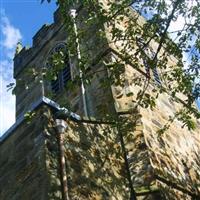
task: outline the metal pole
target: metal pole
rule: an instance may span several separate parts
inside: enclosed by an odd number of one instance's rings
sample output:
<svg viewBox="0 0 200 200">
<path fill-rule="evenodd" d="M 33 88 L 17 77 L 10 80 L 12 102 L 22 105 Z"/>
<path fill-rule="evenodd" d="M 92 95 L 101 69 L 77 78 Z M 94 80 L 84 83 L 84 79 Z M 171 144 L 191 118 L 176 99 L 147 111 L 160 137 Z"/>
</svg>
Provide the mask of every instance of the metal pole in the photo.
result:
<svg viewBox="0 0 200 200">
<path fill-rule="evenodd" d="M 62 192 L 63 200 L 69 200 L 68 191 L 68 185 L 67 181 L 66 166 L 65 153 L 64 144 L 64 140 L 63 135 L 67 126 L 66 125 L 65 121 L 61 119 L 56 119 L 56 128 L 58 135 L 59 151 L 59 156 L 60 168 L 61 176 Z"/>
<path fill-rule="evenodd" d="M 83 73 L 81 69 L 79 67 L 79 74 L 81 81 L 81 89 L 82 95 L 83 107 L 85 116 L 88 117 L 88 112 L 87 103 L 86 96 L 86 92 L 83 79 Z M 76 11 L 75 9 L 71 9 L 70 11 L 70 15 L 72 18 L 74 29 L 75 34 L 76 38 L 77 51 L 78 61 L 81 60 L 80 45 L 79 46 L 78 34 L 76 22 L 75 17 L 76 19 Z"/>
</svg>

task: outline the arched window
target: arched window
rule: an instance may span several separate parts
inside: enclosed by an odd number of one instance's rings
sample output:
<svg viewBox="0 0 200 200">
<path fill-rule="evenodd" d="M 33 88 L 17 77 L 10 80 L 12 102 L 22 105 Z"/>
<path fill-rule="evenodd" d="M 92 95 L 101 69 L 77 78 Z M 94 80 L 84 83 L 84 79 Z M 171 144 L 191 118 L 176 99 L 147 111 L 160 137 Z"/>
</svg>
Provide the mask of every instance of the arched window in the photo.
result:
<svg viewBox="0 0 200 200">
<path fill-rule="evenodd" d="M 152 73 L 153 77 L 156 84 L 161 85 L 161 79 L 160 79 L 158 71 L 156 66 L 152 68 L 149 66 L 149 62 L 147 61 L 152 60 L 153 60 L 155 55 L 155 53 L 153 49 L 149 46 L 146 46 L 145 42 L 141 39 L 138 39 L 137 42 L 138 47 L 141 48 L 141 49 L 145 55 L 144 59 L 143 57 L 143 62 L 146 72 L 147 76 L 150 77 L 152 71 Z"/>
<path fill-rule="evenodd" d="M 55 75 L 54 76 L 53 80 L 51 80 L 51 89 L 53 93 L 57 93 L 63 89 L 66 85 L 69 80 L 71 80 L 71 74 L 68 56 L 67 47 L 65 43 L 63 42 L 56 44 L 56 46 L 52 49 L 50 51 L 47 57 L 46 62 L 46 68 L 50 70 L 51 70 L 51 74 Z"/>
</svg>

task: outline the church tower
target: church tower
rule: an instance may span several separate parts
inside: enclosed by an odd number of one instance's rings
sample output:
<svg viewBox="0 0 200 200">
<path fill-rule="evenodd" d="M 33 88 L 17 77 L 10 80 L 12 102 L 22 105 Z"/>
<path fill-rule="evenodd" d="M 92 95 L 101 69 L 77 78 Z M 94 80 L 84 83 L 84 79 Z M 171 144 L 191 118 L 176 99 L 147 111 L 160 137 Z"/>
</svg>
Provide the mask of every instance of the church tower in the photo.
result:
<svg viewBox="0 0 200 200">
<path fill-rule="evenodd" d="M 14 76 L 16 80 L 16 118 L 22 117 L 31 108 L 33 104 L 49 94 L 56 96 L 56 93 L 60 95 L 67 81 L 71 80 L 71 73 L 70 68 L 68 62 L 58 77 L 46 78 L 44 74 L 51 70 L 50 62 L 52 55 L 61 50 L 66 50 L 66 40 L 67 36 L 57 11 L 54 15 L 54 23 L 50 25 L 45 24 L 41 28 L 35 35 L 33 38 L 33 46 L 29 48 L 25 46 L 17 51 L 14 60 Z"/>
<path fill-rule="evenodd" d="M 72 7 L 68 12 L 73 28 L 69 30 L 63 23 L 58 10 L 54 13 L 54 23 L 49 25 L 43 25 L 33 38 L 33 44 L 31 48 L 23 47 L 18 43 L 14 60 L 14 76 L 16 80 L 16 122 L 0 139 L 0 199 L 6 200 L 129 200 L 159 200 L 163 199 L 178 200 L 187 200 L 198 199 L 200 195 L 199 184 L 200 171 L 199 164 L 200 140 L 198 131 L 189 131 L 181 126 L 180 122 L 174 121 L 169 129 L 162 135 L 158 135 L 158 131 L 167 121 L 168 117 L 181 107 L 180 103 L 174 102 L 167 93 L 161 94 L 157 101 L 157 105 L 154 109 L 141 107 L 137 110 L 135 106 L 136 98 L 135 94 L 142 88 L 134 82 L 136 75 L 144 79 L 149 75 L 150 79 L 148 90 L 150 95 L 152 90 L 159 87 L 162 83 L 159 70 L 150 68 L 144 58 L 142 63 L 145 67 L 141 70 L 135 67 L 135 63 L 124 58 L 120 51 L 123 44 L 119 42 L 113 42 L 110 32 L 110 27 L 98 23 L 94 24 L 89 23 L 89 12 L 83 5 Z M 123 73 L 119 77 L 123 79 L 123 84 L 115 83 L 115 76 L 111 81 L 107 77 L 112 77 L 113 63 L 118 64 L 116 69 Z M 127 20 L 134 18 L 136 14 L 131 7 L 129 10 L 130 18 L 126 16 L 125 21 L 117 25 L 123 30 L 126 25 Z M 155 41 L 145 50 L 149 57 L 156 45 Z M 168 65 L 177 62 L 176 58 L 171 55 Z M 144 19 L 140 16 L 136 16 L 139 22 L 144 24 Z M 86 30 L 87 34 L 79 35 L 78 30 Z M 69 37 L 69 32 L 73 30 L 74 38 Z M 73 49 L 69 48 L 68 43 L 75 44 Z M 125 53 L 132 54 L 135 50 L 134 48 Z M 102 1 L 106 9 L 106 1 Z M 139 44 L 144 41 L 138 39 Z M 102 33 L 104 37 L 99 37 Z"/>
<path fill-rule="evenodd" d="M 49 97 L 69 108 L 73 111 L 79 114 L 92 117 L 102 117 L 103 113 L 98 109 L 102 103 L 104 98 L 106 100 L 104 104 L 106 110 L 114 111 L 114 107 L 110 104 L 111 98 L 111 91 L 101 91 L 100 86 L 100 81 L 102 77 L 107 76 L 107 73 L 102 64 L 100 63 L 92 68 L 87 67 L 88 74 L 92 74 L 97 66 L 102 72 L 98 74 L 98 78 L 93 79 L 91 84 L 83 83 L 82 77 L 80 79 L 81 72 L 76 68 L 78 57 L 81 55 L 70 56 L 71 52 L 69 52 L 67 45 L 67 34 L 66 28 L 61 21 L 58 10 L 54 13 L 54 23 L 50 25 L 43 25 L 33 38 L 33 45 L 31 48 L 23 47 L 17 51 L 14 60 L 14 75 L 17 84 L 16 89 L 16 118 L 24 115 L 31 107 L 35 102 L 44 97 Z M 64 53 L 65 58 L 61 58 L 65 60 L 65 65 L 53 66 L 53 57 L 62 57 Z M 99 55 L 105 52 L 94 52 L 94 58 Z M 68 87 L 72 81 L 75 88 L 72 90 Z M 75 22 L 73 22 L 76 27 L 79 24 Z M 57 67 L 58 73 L 54 73 Z M 81 50 L 77 49 L 76 54 Z M 72 9 L 72 13 L 77 11 Z M 94 40 L 94 37 L 89 40 Z M 75 13 L 71 15 L 76 15 Z"/>
</svg>

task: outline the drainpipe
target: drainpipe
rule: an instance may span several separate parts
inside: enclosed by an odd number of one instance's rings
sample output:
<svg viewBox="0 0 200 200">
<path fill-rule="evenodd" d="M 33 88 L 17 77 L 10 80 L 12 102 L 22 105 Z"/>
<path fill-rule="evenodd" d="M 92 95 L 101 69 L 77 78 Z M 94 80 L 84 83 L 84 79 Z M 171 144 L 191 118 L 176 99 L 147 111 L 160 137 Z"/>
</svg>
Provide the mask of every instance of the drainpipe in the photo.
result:
<svg viewBox="0 0 200 200">
<path fill-rule="evenodd" d="M 63 136 L 65 132 L 67 126 L 65 121 L 61 119 L 56 119 L 56 125 L 57 135 L 59 146 L 59 154 L 60 170 L 61 176 L 62 194 L 63 200 L 69 200 L 68 191 L 68 185 L 67 181 L 66 166 L 65 153 L 64 144 L 64 140 Z"/>
<path fill-rule="evenodd" d="M 78 61 L 82 60 L 81 59 L 80 47 L 79 43 L 78 34 L 76 22 L 76 9 L 71 9 L 70 11 L 70 15 L 72 19 L 74 28 L 74 32 L 76 37 L 76 42 L 75 40 L 77 47 L 77 51 Z M 79 67 L 79 75 L 81 82 L 81 86 L 82 98 L 83 104 L 84 114 L 87 118 L 88 116 L 88 112 L 87 103 L 86 96 L 86 92 L 83 79 L 83 73 L 81 69 Z"/>
<path fill-rule="evenodd" d="M 120 138 L 119 137 L 120 141 L 120 144 L 122 149 L 124 161 L 125 162 L 125 166 L 127 175 L 127 178 L 126 176 L 129 185 L 130 193 L 130 200 L 137 200 L 136 193 L 134 189 L 131 177 L 131 173 L 129 164 L 128 157 L 125 145 L 124 137 L 123 136 L 123 132 L 120 127 L 121 127 L 120 122 L 119 116 L 117 116 L 117 120 L 116 118 L 117 124 L 116 128 Z"/>
</svg>

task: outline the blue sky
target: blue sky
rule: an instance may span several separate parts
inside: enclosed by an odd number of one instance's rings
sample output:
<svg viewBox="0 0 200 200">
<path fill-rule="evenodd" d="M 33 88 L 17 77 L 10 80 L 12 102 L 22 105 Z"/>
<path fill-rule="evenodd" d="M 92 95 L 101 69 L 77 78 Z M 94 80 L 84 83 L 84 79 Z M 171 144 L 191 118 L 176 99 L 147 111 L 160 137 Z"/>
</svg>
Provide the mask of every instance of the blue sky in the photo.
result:
<svg viewBox="0 0 200 200">
<path fill-rule="evenodd" d="M 20 40 L 24 46 L 32 46 L 32 38 L 37 31 L 43 24 L 48 23 L 52 23 L 53 19 L 53 13 L 56 9 L 56 5 L 54 1 L 49 4 L 46 2 L 40 5 L 40 0 L 0 0 L 0 137 L 15 121 L 15 97 L 11 93 L 11 91 L 7 92 L 6 84 L 7 85 L 15 80 L 12 79 L 13 73 L 13 64 L 12 59 L 15 51 L 16 43 Z"/>
</svg>

